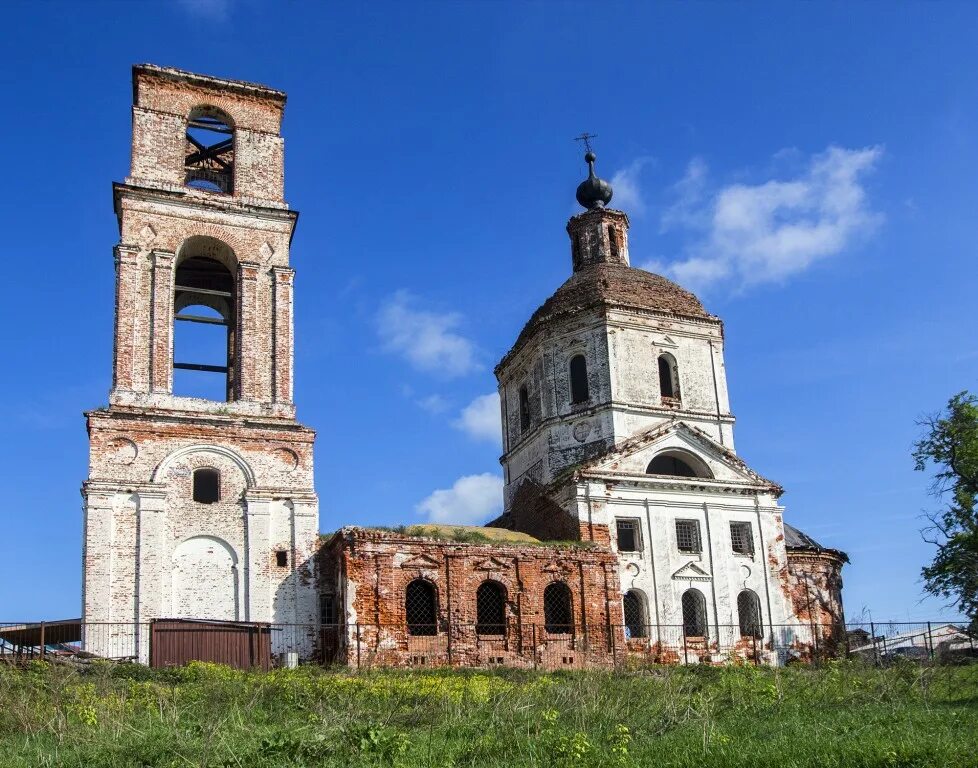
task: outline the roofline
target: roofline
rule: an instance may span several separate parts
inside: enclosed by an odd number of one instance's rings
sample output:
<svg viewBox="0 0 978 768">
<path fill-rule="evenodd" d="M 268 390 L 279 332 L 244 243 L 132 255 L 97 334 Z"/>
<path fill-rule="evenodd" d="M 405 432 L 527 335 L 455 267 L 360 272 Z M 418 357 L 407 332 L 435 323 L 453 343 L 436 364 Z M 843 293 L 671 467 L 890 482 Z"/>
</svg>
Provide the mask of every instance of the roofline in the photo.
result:
<svg viewBox="0 0 978 768">
<path fill-rule="evenodd" d="M 149 63 L 133 64 L 132 71 L 133 103 L 137 104 L 137 85 L 138 77 L 143 74 L 159 77 L 176 82 L 185 82 L 195 85 L 213 89 L 231 90 L 237 93 L 279 102 L 284 106 L 287 96 L 285 92 L 262 84 L 239 80 L 220 78 L 171 67 L 165 67 Z"/>
</svg>

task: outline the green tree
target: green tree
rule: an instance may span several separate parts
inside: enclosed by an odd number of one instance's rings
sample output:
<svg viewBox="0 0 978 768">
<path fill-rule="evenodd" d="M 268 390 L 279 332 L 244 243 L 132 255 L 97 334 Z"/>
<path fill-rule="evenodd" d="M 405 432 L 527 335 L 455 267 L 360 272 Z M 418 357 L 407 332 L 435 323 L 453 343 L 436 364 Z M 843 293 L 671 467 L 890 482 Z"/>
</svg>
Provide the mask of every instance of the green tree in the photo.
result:
<svg viewBox="0 0 978 768">
<path fill-rule="evenodd" d="M 922 569 L 926 589 L 932 594 L 952 600 L 971 621 L 973 630 L 978 628 L 978 515 L 976 501 L 978 497 L 978 397 L 965 391 L 952 396 L 944 410 L 919 421 L 926 433 L 914 445 L 913 455 L 916 470 L 924 471 L 930 463 L 936 468 L 932 490 L 936 497 L 946 500 L 946 506 L 942 511 L 928 515 L 930 523 L 923 531 L 924 539 L 938 548 L 933 561 Z"/>
</svg>

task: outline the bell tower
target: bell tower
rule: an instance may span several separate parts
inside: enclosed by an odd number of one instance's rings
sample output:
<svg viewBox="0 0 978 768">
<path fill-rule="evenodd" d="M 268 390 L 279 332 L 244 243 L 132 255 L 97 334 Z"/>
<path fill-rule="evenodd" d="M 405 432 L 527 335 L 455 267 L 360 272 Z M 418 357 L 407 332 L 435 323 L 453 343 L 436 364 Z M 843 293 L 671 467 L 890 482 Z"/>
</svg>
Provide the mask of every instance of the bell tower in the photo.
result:
<svg viewBox="0 0 978 768">
<path fill-rule="evenodd" d="M 125 182 L 112 185 L 121 240 L 115 247 L 115 318 L 112 384 L 108 407 L 87 413 L 90 442 L 89 478 L 81 489 L 85 500 L 83 608 L 88 643 L 109 642 L 107 633 L 92 630 L 100 622 L 141 624 L 160 617 L 312 624 L 317 618 L 317 600 L 309 560 L 318 535 L 318 502 L 313 489 L 313 431 L 296 422 L 293 398 L 293 277 L 288 251 L 298 215 L 284 201 L 284 143 L 280 132 L 286 94 L 264 86 L 148 65 L 133 67 L 131 171 Z M 110 642 L 134 644 L 127 655 L 145 656 L 143 635 L 121 633 Z"/>
</svg>

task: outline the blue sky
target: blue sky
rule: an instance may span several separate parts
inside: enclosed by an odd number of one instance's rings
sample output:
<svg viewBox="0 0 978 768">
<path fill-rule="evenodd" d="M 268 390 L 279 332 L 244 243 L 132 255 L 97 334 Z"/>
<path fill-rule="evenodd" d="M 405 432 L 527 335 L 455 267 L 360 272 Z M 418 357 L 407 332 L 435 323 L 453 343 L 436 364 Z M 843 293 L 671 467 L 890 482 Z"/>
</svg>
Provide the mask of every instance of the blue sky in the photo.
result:
<svg viewBox="0 0 978 768">
<path fill-rule="evenodd" d="M 630 213 L 632 260 L 683 280 L 726 322 L 726 359 L 739 453 L 758 471 L 786 486 L 787 520 L 853 558 L 845 573 L 847 614 L 904 620 L 955 616 L 939 600 L 923 600 L 918 572 L 932 552 L 919 538 L 920 513 L 937 505 L 909 457 L 919 415 L 939 408 L 954 391 L 975 387 L 978 360 L 973 311 L 978 193 L 978 12 L 967 4 L 336 3 L 188 0 L 169 3 L 14 3 L 3 12 L 6 182 L 1 188 L 9 291 L 4 311 L 4 522 L 0 544 L 0 620 L 52 618 L 79 614 L 81 499 L 88 445 L 81 411 L 105 404 L 110 381 L 115 222 L 109 185 L 128 173 L 132 63 L 145 61 L 272 85 L 286 92 L 287 200 L 302 213 L 292 250 L 296 281 L 296 397 L 301 420 L 319 430 L 316 456 L 322 527 L 488 516 L 498 504 L 498 441 L 492 429 L 493 368 L 529 315 L 571 272 L 565 225 L 584 169 L 574 135 L 595 132 L 599 174 L 615 179 L 616 205 Z"/>
</svg>

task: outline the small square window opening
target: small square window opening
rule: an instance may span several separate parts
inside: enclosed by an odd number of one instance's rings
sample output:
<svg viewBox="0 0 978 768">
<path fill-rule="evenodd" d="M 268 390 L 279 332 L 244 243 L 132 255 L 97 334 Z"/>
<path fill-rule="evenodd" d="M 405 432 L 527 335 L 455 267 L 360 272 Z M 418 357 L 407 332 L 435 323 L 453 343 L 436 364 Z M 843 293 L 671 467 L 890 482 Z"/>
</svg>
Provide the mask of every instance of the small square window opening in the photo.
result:
<svg viewBox="0 0 978 768">
<path fill-rule="evenodd" d="M 288 552 L 285 550 L 276 550 L 276 563 L 278 567 L 286 567 L 288 564 Z"/>
<path fill-rule="evenodd" d="M 616 519 L 618 552 L 637 552 L 641 550 L 640 528 L 638 519 Z"/>
<path fill-rule="evenodd" d="M 748 522 L 732 522 L 730 526 L 732 551 L 739 554 L 753 557 L 754 549 L 751 524 Z"/>
<path fill-rule="evenodd" d="M 699 526 L 699 522 L 695 520 L 676 520 L 677 547 L 680 552 L 690 554 L 698 554 L 702 552 Z"/>
</svg>

